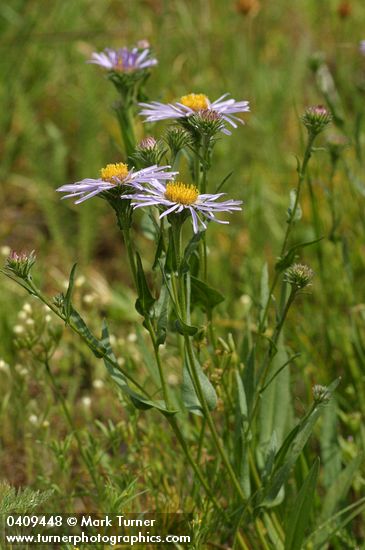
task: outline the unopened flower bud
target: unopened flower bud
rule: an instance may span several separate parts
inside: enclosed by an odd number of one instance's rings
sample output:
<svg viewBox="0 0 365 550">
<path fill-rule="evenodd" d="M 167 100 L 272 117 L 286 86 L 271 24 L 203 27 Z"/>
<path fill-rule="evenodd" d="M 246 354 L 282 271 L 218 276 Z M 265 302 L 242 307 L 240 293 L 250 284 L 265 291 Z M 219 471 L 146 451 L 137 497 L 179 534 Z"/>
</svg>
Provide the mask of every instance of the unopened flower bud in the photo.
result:
<svg viewBox="0 0 365 550">
<path fill-rule="evenodd" d="M 313 397 L 315 402 L 328 403 L 330 399 L 331 395 L 326 386 L 319 385 L 315 385 L 313 388 Z"/>
<path fill-rule="evenodd" d="M 156 139 L 152 136 L 148 136 L 143 139 L 140 142 L 137 147 L 140 150 L 150 150 L 156 147 L 157 143 Z"/>
<path fill-rule="evenodd" d="M 143 167 L 147 167 L 153 165 L 160 164 L 162 157 L 166 151 L 162 145 L 161 141 L 157 141 L 153 136 L 147 136 L 137 145 L 136 150 L 134 157 Z"/>
<path fill-rule="evenodd" d="M 6 261 L 5 268 L 6 271 L 14 273 L 18 278 L 26 279 L 30 277 L 30 271 L 36 260 L 36 257 L 34 251 L 30 252 L 29 254 L 23 253 L 18 254 L 17 252 L 13 251 L 8 257 Z"/>
<path fill-rule="evenodd" d="M 223 118 L 221 114 L 211 109 L 205 109 L 198 111 L 190 117 L 187 117 L 185 123 L 189 130 L 192 130 L 200 136 L 211 138 L 224 129 L 224 122 Z"/>
<path fill-rule="evenodd" d="M 171 151 L 174 156 L 182 149 L 191 143 L 191 137 L 189 133 L 185 130 L 181 128 L 177 127 L 171 127 L 167 130 L 164 138 L 168 145 Z"/>
<path fill-rule="evenodd" d="M 292 286 L 293 290 L 300 290 L 310 285 L 314 275 L 312 269 L 305 265 L 298 264 L 294 264 L 286 271 L 284 280 Z"/>
<path fill-rule="evenodd" d="M 62 309 L 64 304 L 64 294 L 62 293 L 60 293 L 53 298 L 53 302 L 56 307 L 60 309 Z"/>
<path fill-rule="evenodd" d="M 302 120 L 308 131 L 310 133 L 315 135 L 320 133 L 332 120 L 332 116 L 328 109 L 321 105 L 308 107 L 302 117 Z"/>
</svg>

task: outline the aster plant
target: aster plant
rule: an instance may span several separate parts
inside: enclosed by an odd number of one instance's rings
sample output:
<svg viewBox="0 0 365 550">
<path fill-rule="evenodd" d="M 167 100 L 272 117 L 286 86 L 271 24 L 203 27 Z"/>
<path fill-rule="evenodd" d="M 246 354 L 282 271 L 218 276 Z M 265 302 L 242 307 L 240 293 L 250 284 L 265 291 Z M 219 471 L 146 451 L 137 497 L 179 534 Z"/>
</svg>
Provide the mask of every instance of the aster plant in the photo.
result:
<svg viewBox="0 0 365 550">
<path fill-rule="evenodd" d="M 244 121 L 238 116 L 249 111 L 249 101 L 236 101 L 225 94 L 212 103 L 205 94 L 187 94 L 174 103 L 139 102 L 140 87 L 147 77 L 149 69 L 157 64 L 146 44 L 131 49 L 109 50 L 93 54 L 90 62 L 102 66 L 122 97 L 117 113 L 128 159 L 108 164 L 95 176 L 63 185 L 56 190 L 81 208 L 83 201 L 101 199 L 116 213 L 118 225 L 122 233 L 136 296 L 135 306 L 153 351 L 157 384 L 147 383 L 126 366 L 121 366 L 114 355 L 107 324 L 103 323 L 100 336 L 94 335 L 72 301 L 76 265 L 72 268 L 67 289 L 51 300 L 37 287 L 30 273 L 35 261 L 34 254 L 11 254 L 3 271 L 42 302 L 83 340 L 97 358 L 102 359 L 109 374 L 132 406 L 146 411 L 152 409 L 160 413 L 171 428 L 206 498 L 204 506 L 225 520 L 225 537 L 238 548 L 248 549 L 267 536 L 267 530 L 262 528 L 261 523 L 272 526 L 271 541 L 282 535 L 272 508 L 278 505 L 291 471 L 304 447 L 324 403 L 328 401 L 336 385 L 314 391 L 314 403 L 302 420 L 288 435 L 286 441 L 260 441 L 259 424 L 266 413 L 266 392 L 273 391 L 282 372 L 294 359 L 279 365 L 275 363 L 283 348 L 283 327 L 295 298 L 311 284 L 313 273 L 309 267 L 295 262 L 298 252 L 310 243 L 292 243 L 292 235 L 300 217 L 300 199 L 315 139 L 331 123 L 331 116 L 324 106 L 309 107 L 301 118 L 308 134 L 302 162 L 298 161 L 298 182 L 290 197 L 283 242 L 270 286 L 264 271 L 259 318 L 252 341 L 243 343 L 243 361 L 237 359 L 239 353 L 232 335 L 217 337 L 219 329 L 214 322 L 216 313 L 224 299 L 220 291 L 210 286 L 208 246 L 212 225 L 228 224 L 233 215 L 239 220 L 244 219 L 241 197 L 235 199 L 220 190 L 229 178 L 219 181 L 211 170 L 214 147 Z M 147 123 L 170 120 L 174 123 L 159 140 L 149 134 L 136 146 L 133 129 L 133 117 L 138 102 Z M 215 475 L 220 471 L 227 481 L 228 498 L 217 495 L 201 457 L 201 448 L 207 440 L 212 452 Z M 179 384 L 177 388 L 168 383 L 161 353 L 162 345 L 173 350 L 179 361 Z M 135 234 L 148 217 L 153 261 L 147 275 L 147 261 L 137 248 Z M 222 437 L 216 411 L 219 396 L 224 397 L 229 387 L 234 389 L 226 396 L 229 403 L 235 402 L 226 419 L 229 429 Z M 230 353 L 221 387 L 212 381 L 211 372 L 203 367 L 204 362 L 222 370 L 224 352 Z M 273 316 L 273 328 L 267 333 L 272 301 L 280 281 L 282 290 Z M 183 161 L 188 158 L 190 173 L 185 176 Z M 182 427 L 187 417 L 190 423 L 188 429 Z M 250 524 L 249 534 L 241 528 Z"/>
<path fill-rule="evenodd" d="M 133 47 L 124 47 L 116 49 L 107 48 L 101 52 L 93 52 L 88 63 L 97 65 L 105 71 L 109 80 L 113 83 L 119 95 L 119 99 L 115 105 L 115 109 L 123 138 L 124 142 L 125 150 L 128 156 L 134 153 L 136 142 L 134 127 L 134 113 L 136 102 L 144 97 L 143 87 L 150 75 L 150 70 L 159 63 L 153 55 L 150 47 L 147 41 L 143 40 Z"/>
</svg>

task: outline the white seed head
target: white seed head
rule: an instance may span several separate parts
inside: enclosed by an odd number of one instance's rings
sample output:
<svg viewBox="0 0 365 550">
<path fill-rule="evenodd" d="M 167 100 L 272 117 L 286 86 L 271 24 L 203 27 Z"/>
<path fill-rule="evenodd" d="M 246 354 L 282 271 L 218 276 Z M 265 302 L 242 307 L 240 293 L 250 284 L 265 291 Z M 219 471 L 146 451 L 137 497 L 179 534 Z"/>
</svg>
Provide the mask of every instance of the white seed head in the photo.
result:
<svg viewBox="0 0 365 550">
<path fill-rule="evenodd" d="M 81 398 L 82 404 L 85 408 L 90 408 L 92 401 L 90 397 L 89 396 L 85 396 Z"/>
<path fill-rule="evenodd" d="M 5 245 L 0 248 L 0 254 L 5 257 L 9 256 L 11 252 L 11 248 L 10 247 Z"/>
<path fill-rule="evenodd" d="M 81 275 L 77 277 L 75 281 L 75 287 L 79 287 L 83 286 L 86 281 L 86 278 L 82 275 Z"/>
<path fill-rule="evenodd" d="M 38 416 L 34 414 L 31 414 L 29 417 L 29 422 L 34 425 L 38 423 Z"/>
<path fill-rule="evenodd" d="M 89 293 L 91 294 L 85 294 L 83 298 L 84 303 L 89 304 L 93 303 L 95 300 L 97 295 Z"/>
</svg>

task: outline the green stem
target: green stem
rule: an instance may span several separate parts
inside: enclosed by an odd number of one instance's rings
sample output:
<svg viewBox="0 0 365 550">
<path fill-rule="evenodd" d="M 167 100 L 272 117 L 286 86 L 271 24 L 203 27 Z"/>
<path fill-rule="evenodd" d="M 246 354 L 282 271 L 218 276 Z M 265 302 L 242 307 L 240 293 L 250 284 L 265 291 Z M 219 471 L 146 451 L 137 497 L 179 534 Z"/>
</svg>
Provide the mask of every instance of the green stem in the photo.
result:
<svg viewBox="0 0 365 550">
<path fill-rule="evenodd" d="M 193 352 L 189 336 L 185 336 L 185 346 L 189 361 L 190 369 L 195 388 L 206 419 L 216 448 L 221 457 L 226 469 L 239 496 L 242 500 L 246 499 L 244 492 L 234 471 L 217 432 L 215 425 L 205 398 L 197 371 Z"/>
<path fill-rule="evenodd" d="M 226 518 L 226 513 L 221 507 L 210 489 L 209 485 L 205 479 L 199 466 L 194 459 L 190 451 L 183 435 L 177 423 L 175 416 L 162 413 L 170 424 L 185 455 L 202 485 L 208 497 L 217 510 L 219 510 Z M 162 365 L 156 340 L 156 335 L 151 320 L 148 323 L 148 329 L 154 350 L 155 357 L 161 382 L 163 394 L 167 409 L 171 408 L 168 388 L 166 383 Z M 123 230 L 123 234 L 128 252 L 129 259 L 135 285 L 136 285 L 136 272 L 133 248 L 131 243 L 129 230 Z M 181 224 L 177 223 L 176 229 L 173 233 L 175 249 L 178 253 L 178 257 L 180 263 L 181 251 Z M 172 285 L 175 281 L 175 277 L 172 275 Z M 179 290 L 175 286 L 175 291 Z M 178 262 L 178 268 L 181 266 Z M 176 296 L 179 294 L 176 291 Z"/>
<path fill-rule="evenodd" d="M 281 334 L 282 328 L 290 307 L 294 300 L 296 293 L 296 291 L 292 289 L 280 319 L 277 325 L 272 339 L 266 353 L 263 364 L 260 371 L 252 409 L 249 419 L 247 430 L 247 434 L 250 429 L 257 411 L 259 400 L 263 391 L 273 357 L 275 356 L 278 342 Z"/>
<path fill-rule="evenodd" d="M 161 383 L 163 396 L 166 406 L 167 410 L 171 410 L 171 404 L 169 395 L 168 388 L 165 378 L 164 372 L 159 352 L 156 335 L 154 328 L 150 320 L 146 320 L 147 325 L 147 329 L 150 335 L 154 351 L 155 359 L 158 367 L 159 375 Z"/>
<path fill-rule="evenodd" d="M 245 500 L 244 492 L 234 471 L 217 432 L 203 391 L 201 385 L 195 362 L 194 354 L 189 336 L 185 335 L 184 340 L 189 365 L 189 369 L 198 398 L 201 405 L 217 450 L 221 457 L 227 471 L 237 492 L 242 500 Z M 186 307 L 184 275 L 179 273 L 178 268 L 178 276 L 172 275 L 171 280 L 172 292 L 174 297 L 174 301 L 177 313 L 185 323 L 189 324 L 190 312 L 186 312 Z M 180 267 L 181 257 L 180 240 L 181 226 L 176 225 L 172 227 L 173 232 L 174 242 L 176 244 L 174 248 L 175 260 L 176 265 Z"/>
<path fill-rule="evenodd" d="M 178 440 L 187 458 L 198 478 L 204 488 L 207 495 L 217 510 L 223 512 L 225 518 L 227 519 L 226 513 L 222 508 L 211 491 L 211 490 L 201 471 L 200 466 L 196 462 L 193 457 L 190 451 L 183 435 L 180 429 L 174 416 L 170 415 L 166 417 L 175 433 Z"/>
<path fill-rule="evenodd" d="M 118 106 L 116 110 L 118 120 L 123 140 L 126 153 L 129 158 L 134 154 L 135 150 L 136 140 L 134 130 L 134 126 L 132 112 L 132 108 L 131 101 L 127 99 L 123 100 L 123 104 Z"/>
<path fill-rule="evenodd" d="M 287 228 L 284 239 L 280 255 L 281 257 L 285 254 L 290 233 L 295 220 L 296 215 L 299 204 L 300 195 L 302 187 L 304 181 L 306 176 L 307 167 L 311 156 L 313 143 L 316 136 L 315 134 L 309 133 L 308 140 L 303 160 L 301 167 L 299 171 L 298 181 L 295 201 L 289 217 Z"/>
<path fill-rule="evenodd" d="M 311 159 L 312 148 L 316 135 L 314 134 L 309 134 L 307 143 L 302 163 L 298 173 L 298 178 L 295 201 L 287 222 L 287 227 L 281 249 L 280 258 L 283 258 L 286 252 L 290 234 L 296 217 L 303 183 L 305 179 L 309 160 Z M 259 334 L 264 331 L 272 296 L 278 282 L 280 273 L 276 270 L 269 292 L 264 311 L 259 324 Z"/>
<path fill-rule="evenodd" d="M 122 229 L 122 230 L 124 241 L 127 251 L 130 266 L 133 279 L 133 282 L 136 289 L 137 287 L 137 273 L 136 268 L 135 253 L 133 245 L 131 239 L 130 230 L 131 229 L 127 228 Z"/>
</svg>

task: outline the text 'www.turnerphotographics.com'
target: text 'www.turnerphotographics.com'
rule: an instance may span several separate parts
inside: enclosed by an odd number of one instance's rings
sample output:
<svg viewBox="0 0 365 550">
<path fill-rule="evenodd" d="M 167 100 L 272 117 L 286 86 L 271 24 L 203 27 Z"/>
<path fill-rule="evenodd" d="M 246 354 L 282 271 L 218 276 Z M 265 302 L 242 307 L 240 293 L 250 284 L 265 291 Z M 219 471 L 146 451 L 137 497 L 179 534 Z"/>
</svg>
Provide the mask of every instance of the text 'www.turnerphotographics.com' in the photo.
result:
<svg viewBox="0 0 365 550">
<path fill-rule="evenodd" d="M 22 515 L 8 515 L 4 520 L 3 541 L 7 544 L 19 544 L 38 545 L 70 543 L 75 545 L 80 544 L 88 545 L 97 543 L 132 546 L 136 544 L 146 544 L 153 545 L 157 544 L 172 545 L 179 543 L 187 544 L 193 541 L 192 534 L 193 518 L 191 514 L 149 514 L 86 514 Z"/>
</svg>

